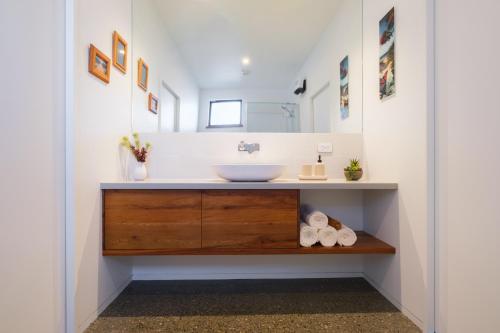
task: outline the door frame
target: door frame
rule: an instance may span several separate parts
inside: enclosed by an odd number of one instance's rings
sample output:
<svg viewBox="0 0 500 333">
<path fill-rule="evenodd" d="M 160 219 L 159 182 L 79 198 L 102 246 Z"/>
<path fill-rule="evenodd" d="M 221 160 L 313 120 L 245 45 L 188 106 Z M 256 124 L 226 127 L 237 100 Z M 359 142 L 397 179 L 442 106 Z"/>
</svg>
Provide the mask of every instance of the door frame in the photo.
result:
<svg viewBox="0 0 500 333">
<path fill-rule="evenodd" d="M 162 80 L 160 89 L 165 89 L 175 98 L 174 117 L 174 132 L 179 132 L 180 128 L 180 98 L 178 94 L 171 88 L 171 86 L 166 83 L 165 80 Z M 162 132 L 161 131 L 162 107 L 161 106 L 161 90 L 160 92 L 160 110 L 158 120 L 158 132 Z"/>
<path fill-rule="evenodd" d="M 427 7 L 427 25 L 426 29 L 427 41 L 427 101 L 428 129 L 427 136 L 428 158 L 428 206 L 428 223 L 429 229 L 428 234 L 429 244 L 427 277 L 428 281 L 426 309 L 425 331 L 434 332 L 440 325 L 438 312 L 439 308 L 441 288 L 439 283 L 441 258 L 443 254 L 439 252 L 440 238 L 439 221 L 435 211 L 439 209 L 439 202 L 437 194 L 440 190 L 436 185 L 440 175 L 436 171 L 439 164 L 439 152 L 436 145 L 436 135 L 439 130 L 436 126 L 437 116 L 435 101 L 435 84 L 436 78 L 435 61 L 435 0 L 425 0 Z M 75 193 L 74 183 L 75 157 L 74 144 L 75 81 L 76 77 L 75 70 L 75 0 L 65 0 L 65 175 L 65 212 L 64 235 L 64 269 L 65 275 L 64 288 L 64 304 L 65 308 L 64 319 L 65 332 L 70 333 L 75 331 L 75 241 L 75 209 L 74 205 Z M 314 127 L 314 114 L 313 99 L 322 92 L 320 88 L 309 100 L 311 109 L 311 127 Z M 327 82 L 322 89 L 327 88 L 331 82 Z M 171 91 L 170 86 L 165 86 Z"/>
<path fill-rule="evenodd" d="M 75 190 L 74 186 L 75 182 L 75 177 L 74 173 L 75 167 L 74 163 L 75 159 L 74 144 L 74 128 L 75 122 L 74 118 L 75 108 L 75 81 L 76 77 L 75 70 L 75 49 L 76 45 L 75 40 L 75 0 L 65 0 L 65 176 L 65 212 L 64 235 L 64 273 L 65 277 L 64 286 L 64 305 L 65 309 L 63 325 L 66 333 L 71 333 L 75 331 L 76 291 L 75 256 Z"/>
<path fill-rule="evenodd" d="M 315 125 L 315 113 L 314 100 L 325 91 L 330 88 L 330 81 L 328 81 L 322 85 L 315 93 L 311 95 L 310 100 L 310 108 L 311 112 L 310 116 L 311 122 L 312 133 L 319 133 L 321 132 L 316 132 Z"/>
</svg>

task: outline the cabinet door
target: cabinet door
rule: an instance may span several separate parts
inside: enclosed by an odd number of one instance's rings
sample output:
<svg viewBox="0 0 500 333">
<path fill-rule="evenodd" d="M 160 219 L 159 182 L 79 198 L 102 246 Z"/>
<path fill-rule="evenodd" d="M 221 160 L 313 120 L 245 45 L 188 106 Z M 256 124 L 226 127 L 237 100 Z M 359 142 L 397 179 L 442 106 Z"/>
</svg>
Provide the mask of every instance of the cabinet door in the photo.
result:
<svg viewBox="0 0 500 333">
<path fill-rule="evenodd" d="M 202 199 L 202 248 L 298 248 L 298 190 L 208 190 L 203 192 Z"/>
<path fill-rule="evenodd" d="M 201 191 L 167 190 L 105 190 L 104 194 L 104 250 L 151 250 L 201 248 Z"/>
</svg>

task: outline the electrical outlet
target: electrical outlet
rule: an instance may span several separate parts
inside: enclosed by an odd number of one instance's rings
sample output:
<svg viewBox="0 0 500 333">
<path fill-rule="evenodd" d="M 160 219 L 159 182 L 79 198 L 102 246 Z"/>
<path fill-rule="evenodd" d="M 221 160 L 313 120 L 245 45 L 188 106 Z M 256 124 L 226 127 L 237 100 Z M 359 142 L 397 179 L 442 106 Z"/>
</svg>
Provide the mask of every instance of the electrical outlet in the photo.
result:
<svg viewBox="0 0 500 333">
<path fill-rule="evenodd" d="M 332 153 L 333 151 L 333 144 L 331 143 L 319 143 L 317 149 L 319 154 L 320 153 Z"/>
</svg>

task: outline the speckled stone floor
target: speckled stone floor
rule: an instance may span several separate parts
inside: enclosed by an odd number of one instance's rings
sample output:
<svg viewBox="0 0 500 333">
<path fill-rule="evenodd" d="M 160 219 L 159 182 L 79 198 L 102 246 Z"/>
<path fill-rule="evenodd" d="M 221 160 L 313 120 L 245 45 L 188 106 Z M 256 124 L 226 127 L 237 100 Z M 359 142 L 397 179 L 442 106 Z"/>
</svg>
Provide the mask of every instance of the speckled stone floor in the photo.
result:
<svg viewBox="0 0 500 333">
<path fill-rule="evenodd" d="M 134 281 L 124 291 L 100 316 L 85 332 L 89 333 L 104 332 L 108 333 L 147 332 L 287 332 L 421 332 L 415 325 L 362 278 L 349 279 L 262 280 L 175 281 Z"/>
</svg>

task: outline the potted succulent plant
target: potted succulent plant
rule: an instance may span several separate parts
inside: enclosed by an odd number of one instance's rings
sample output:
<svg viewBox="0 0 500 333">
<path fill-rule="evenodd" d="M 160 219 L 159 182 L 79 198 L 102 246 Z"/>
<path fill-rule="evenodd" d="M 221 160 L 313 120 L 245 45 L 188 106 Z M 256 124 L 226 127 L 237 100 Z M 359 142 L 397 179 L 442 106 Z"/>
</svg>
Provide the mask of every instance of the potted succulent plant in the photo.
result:
<svg viewBox="0 0 500 333">
<path fill-rule="evenodd" d="M 363 171 L 360 165 L 360 163 L 358 159 L 351 159 L 349 164 L 348 166 L 344 168 L 344 174 L 346 178 L 346 180 L 351 181 L 355 181 L 359 180 L 362 176 L 363 175 Z"/>
<path fill-rule="evenodd" d="M 151 150 L 151 144 L 147 142 L 144 146 L 141 146 L 138 133 L 133 133 L 133 138 L 134 140 L 133 145 L 127 136 L 122 137 L 121 145 L 132 152 L 137 161 L 137 164 L 134 170 L 133 175 L 134 179 L 140 181 L 145 180 L 147 176 L 147 171 L 145 163 L 148 155 Z"/>
</svg>

